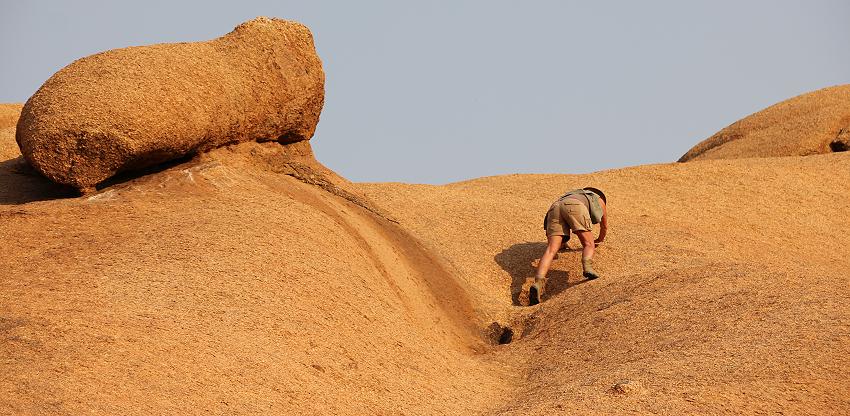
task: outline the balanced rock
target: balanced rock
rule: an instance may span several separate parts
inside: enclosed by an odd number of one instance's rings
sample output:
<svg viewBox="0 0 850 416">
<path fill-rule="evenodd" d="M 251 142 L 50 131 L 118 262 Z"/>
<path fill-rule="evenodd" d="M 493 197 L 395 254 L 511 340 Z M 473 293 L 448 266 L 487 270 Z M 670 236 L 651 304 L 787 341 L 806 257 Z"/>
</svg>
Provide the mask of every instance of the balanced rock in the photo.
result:
<svg viewBox="0 0 850 416">
<path fill-rule="evenodd" d="M 798 96 L 779 103 L 736 122 L 695 146 L 679 159 L 679 163 L 694 160 L 812 155 L 847 150 L 850 142 L 850 85 L 843 85 L 823 89 Z"/>
<path fill-rule="evenodd" d="M 296 22 L 260 17 L 239 25 L 231 32 L 219 38 L 204 42 L 164 44 L 116 49 L 79 59 L 54 74 L 25 104 L 17 126 L 16 139 L 23 155 L 33 167 L 50 179 L 85 191 L 119 172 L 146 167 L 229 144 L 252 140 L 290 143 L 310 139 L 314 133 L 324 101 L 324 74 L 309 29 Z"/>
</svg>

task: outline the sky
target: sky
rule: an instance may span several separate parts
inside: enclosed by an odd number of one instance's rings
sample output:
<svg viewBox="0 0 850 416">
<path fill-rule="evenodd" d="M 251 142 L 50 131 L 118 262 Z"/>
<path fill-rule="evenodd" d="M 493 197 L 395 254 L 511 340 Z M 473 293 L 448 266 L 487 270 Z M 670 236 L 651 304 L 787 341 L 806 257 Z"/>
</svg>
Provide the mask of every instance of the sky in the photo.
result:
<svg viewBox="0 0 850 416">
<path fill-rule="evenodd" d="M 734 121 L 784 99 L 827 86 L 850 83 L 850 24 L 850 2 L 842 0 L 580 1 L 271 1 L 36 1 L 0 0 L 0 102 L 24 102 L 56 71 L 80 57 L 114 48 L 158 43 L 208 40 L 225 34 L 241 22 L 259 16 L 273 16 L 300 21 L 312 29 L 326 75 L 325 106 L 312 144 L 319 161 L 353 181 L 441 184 L 484 176 L 518 173 L 582 173 L 643 164 L 675 162 L 686 150 Z"/>
</svg>

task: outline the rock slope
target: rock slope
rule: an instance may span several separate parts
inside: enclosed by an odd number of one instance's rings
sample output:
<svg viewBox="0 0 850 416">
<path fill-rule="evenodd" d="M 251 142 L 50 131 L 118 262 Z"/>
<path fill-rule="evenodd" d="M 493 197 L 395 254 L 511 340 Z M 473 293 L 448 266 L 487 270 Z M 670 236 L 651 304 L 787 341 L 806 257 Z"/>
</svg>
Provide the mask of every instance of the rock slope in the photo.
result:
<svg viewBox="0 0 850 416">
<path fill-rule="evenodd" d="M 457 283 L 452 266 L 425 249 L 418 240 L 344 189 L 351 186 L 313 161 L 307 141 L 288 145 L 249 142 L 213 150 L 190 162 L 116 184 L 92 196 L 62 199 L 48 180 L 21 169 L 18 159 L 0 161 L 0 245 L 0 375 L 0 414 L 376 414 L 441 414 L 482 413 L 494 407 L 513 373 L 482 353 L 490 347 L 480 333 L 484 327 L 466 291 Z"/>
<path fill-rule="evenodd" d="M 850 198 L 846 187 L 850 152 L 803 157 L 726 160 L 631 167 L 584 175 L 514 175 L 483 178 L 441 186 L 382 183 L 358 185 L 369 198 L 394 214 L 405 229 L 458 268 L 460 280 L 488 318 L 513 328 L 513 341 L 491 353 L 493 357 L 518 370 L 520 381 L 490 415 L 560 414 L 847 414 L 850 408 L 850 294 L 850 260 L 847 256 Z M 603 277 L 589 282 L 581 276 L 580 245 L 576 242 L 554 262 L 543 304 L 523 308 L 517 305 L 516 293 L 527 277 L 532 277 L 546 244 L 539 220 L 551 202 L 566 190 L 592 185 L 604 190 L 609 199 L 610 229 L 605 243 L 598 249 L 595 266 Z"/>
</svg>

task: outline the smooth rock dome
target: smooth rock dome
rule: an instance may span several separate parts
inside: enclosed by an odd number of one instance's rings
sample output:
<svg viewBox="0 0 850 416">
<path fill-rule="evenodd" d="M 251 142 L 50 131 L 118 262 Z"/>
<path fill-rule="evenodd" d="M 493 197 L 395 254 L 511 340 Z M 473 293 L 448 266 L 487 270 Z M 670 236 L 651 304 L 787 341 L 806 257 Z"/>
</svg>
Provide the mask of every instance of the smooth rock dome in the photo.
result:
<svg viewBox="0 0 850 416">
<path fill-rule="evenodd" d="M 850 85 L 842 85 L 822 89 L 795 97 L 774 105 L 734 123 L 693 147 L 679 159 L 679 163 L 696 160 L 813 155 L 847 150 L 850 146 Z"/>
</svg>

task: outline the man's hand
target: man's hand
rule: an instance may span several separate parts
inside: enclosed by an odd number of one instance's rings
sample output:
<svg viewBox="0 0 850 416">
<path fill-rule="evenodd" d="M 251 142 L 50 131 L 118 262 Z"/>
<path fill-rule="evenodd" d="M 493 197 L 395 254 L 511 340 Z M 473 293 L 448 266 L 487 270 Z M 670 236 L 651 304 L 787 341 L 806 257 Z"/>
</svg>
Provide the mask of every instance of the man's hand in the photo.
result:
<svg viewBox="0 0 850 416">
<path fill-rule="evenodd" d="M 594 242 L 594 244 L 598 246 L 604 242 L 604 237 L 599 237 L 601 238 L 597 238 Z"/>
</svg>

